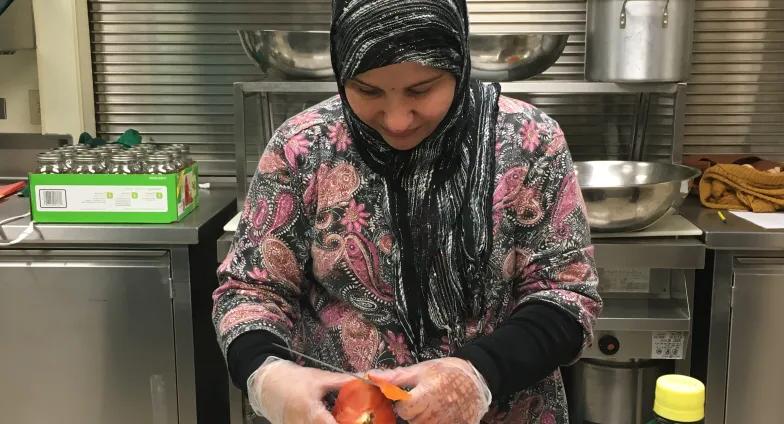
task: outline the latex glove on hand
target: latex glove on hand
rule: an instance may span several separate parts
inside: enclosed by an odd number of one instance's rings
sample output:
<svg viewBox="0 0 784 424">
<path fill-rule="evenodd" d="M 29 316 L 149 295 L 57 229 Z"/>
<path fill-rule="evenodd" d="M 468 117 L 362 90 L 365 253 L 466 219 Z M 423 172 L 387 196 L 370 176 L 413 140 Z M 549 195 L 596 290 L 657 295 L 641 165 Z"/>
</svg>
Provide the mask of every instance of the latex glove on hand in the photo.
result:
<svg viewBox="0 0 784 424">
<path fill-rule="evenodd" d="M 383 371 L 377 370 L 370 373 L 400 387 L 412 387 L 410 399 L 397 402 L 395 408 L 397 414 L 411 424 L 477 424 L 487 412 L 492 399 L 490 391 L 484 379 L 468 361 L 451 357 L 426 361 L 412 366 Z"/>
<path fill-rule="evenodd" d="M 255 413 L 269 420 L 271 424 L 337 424 L 331 413 L 326 408 L 322 400 L 326 394 L 332 391 L 338 391 L 342 385 L 355 378 L 349 375 L 300 366 L 290 361 L 270 356 L 248 379 L 248 395 L 249 401 Z"/>
</svg>

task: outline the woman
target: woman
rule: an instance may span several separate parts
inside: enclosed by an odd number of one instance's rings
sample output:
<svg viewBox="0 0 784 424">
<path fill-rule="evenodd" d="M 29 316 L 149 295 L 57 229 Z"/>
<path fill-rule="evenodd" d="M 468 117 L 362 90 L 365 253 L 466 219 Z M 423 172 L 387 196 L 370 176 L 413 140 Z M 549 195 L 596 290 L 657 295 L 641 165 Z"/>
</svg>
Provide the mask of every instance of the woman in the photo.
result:
<svg viewBox="0 0 784 424">
<path fill-rule="evenodd" d="M 334 0 L 330 50 L 340 94 L 289 119 L 274 134 L 260 160 L 230 252 L 218 271 L 223 284 L 214 293 L 214 323 L 234 382 L 246 391 L 255 410 L 273 423 L 335 423 L 321 400 L 352 377 L 313 368 L 274 344 L 286 345 L 350 372 L 372 371 L 397 384 L 411 388 L 412 399 L 396 404 L 398 416 L 413 423 L 564 423 L 569 421 L 558 366 L 575 361 L 591 337 L 592 325 L 601 307 L 583 203 L 562 132 L 555 121 L 528 104 L 499 95 L 499 86 L 470 80 L 467 14 L 465 0 Z"/>
</svg>

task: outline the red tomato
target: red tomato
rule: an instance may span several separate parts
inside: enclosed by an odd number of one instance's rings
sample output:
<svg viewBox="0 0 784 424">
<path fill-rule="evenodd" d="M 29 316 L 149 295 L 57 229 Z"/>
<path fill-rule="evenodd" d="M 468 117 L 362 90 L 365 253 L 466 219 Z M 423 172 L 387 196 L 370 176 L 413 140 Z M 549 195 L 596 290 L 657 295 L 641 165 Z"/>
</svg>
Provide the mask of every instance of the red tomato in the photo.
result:
<svg viewBox="0 0 784 424">
<path fill-rule="evenodd" d="M 344 385 L 339 392 L 333 412 L 333 414 L 338 424 L 395 424 L 396 420 L 391 401 L 387 399 L 378 387 L 368 384 L 361 380 L 355 379 Z"/>
</svg>

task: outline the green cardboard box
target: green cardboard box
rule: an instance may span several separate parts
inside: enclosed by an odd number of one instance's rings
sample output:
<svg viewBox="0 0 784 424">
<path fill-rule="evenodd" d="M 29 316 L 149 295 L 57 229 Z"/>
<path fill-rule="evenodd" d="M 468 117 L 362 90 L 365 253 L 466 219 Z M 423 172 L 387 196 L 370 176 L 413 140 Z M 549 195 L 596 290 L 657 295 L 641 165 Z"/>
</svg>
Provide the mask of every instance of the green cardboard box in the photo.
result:
<svg viewBox="0 0 784 424">
<path fill-rule="evenodd" d="M 29 174 L 31 209 L 33 220 L 40 223 L 169 223 L 179 221 L 197 207 L 199 200 L 198 177 L 198 166 L 195 164 L 174 174 Z"/>
</svg>

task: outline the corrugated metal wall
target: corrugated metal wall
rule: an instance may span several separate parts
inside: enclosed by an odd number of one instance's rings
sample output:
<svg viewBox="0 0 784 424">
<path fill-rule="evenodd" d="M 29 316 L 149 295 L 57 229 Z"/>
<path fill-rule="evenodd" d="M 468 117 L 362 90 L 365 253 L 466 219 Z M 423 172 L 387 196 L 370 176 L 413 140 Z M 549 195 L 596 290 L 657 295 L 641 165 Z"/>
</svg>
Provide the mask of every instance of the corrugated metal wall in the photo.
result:
<svg viewBox="0 0 784 424">
<path fill-rule="evenodd" d="M 147 142 L 188 142 L 207 175 L 233 175 L 231 82 L 259 79 L 259 73 L 242 52 L 234 30 L 258 28 L 326 29 L 329 21 L 329 0 L 274 1 L 270 0 L 209 1 L 196 0 L 140 1 L 121 0 L 89 0 L 93 53 L 98 133 L 112 138 L 131 126 L 141 131 Z M 686 153 L 702 153 L 721 150 L 732 151 L 781 152 L 780 137 L 783 133 L 784 93 L 781 73 L 784 39 L 781 7 L 774 7 L 775 0 L 698 0 L 694 87 L 690 88 Z M 572 34 L 565 53 L 543 77 L 563 79 L 583 79 L 585 0 L 469 0 L 473 32 L 498 31 L 566 32 Z M 617 96 L 583 95 L 579 96 L 533 95 L 526 98 L 555 117 L 563 126 L 576 159 L 627 157 L 637 97 L 632 95 Z M 649 158 L 665 156 L 671 137 L 671 98 L 657 99 L 649 126 L 650 137 L 645 144 Z M 279 96 L 275 99 L 276 123 L 319 99 L 307 96 Z M 250 160 L 257 158 L 257 124 L 252 120 L 248 123 Z M 727 92 L 743 95 L 727 97 Z M 748 128 L 753 135 L 743 135 Z"/>
<path fill-rule="evenodd" d="M 696 18 L 693 64 L 688 99 L 685 154 L 720 153 L 750 153 L 784 161 L 784 0 L 699 0 Z"/>
</svg>

